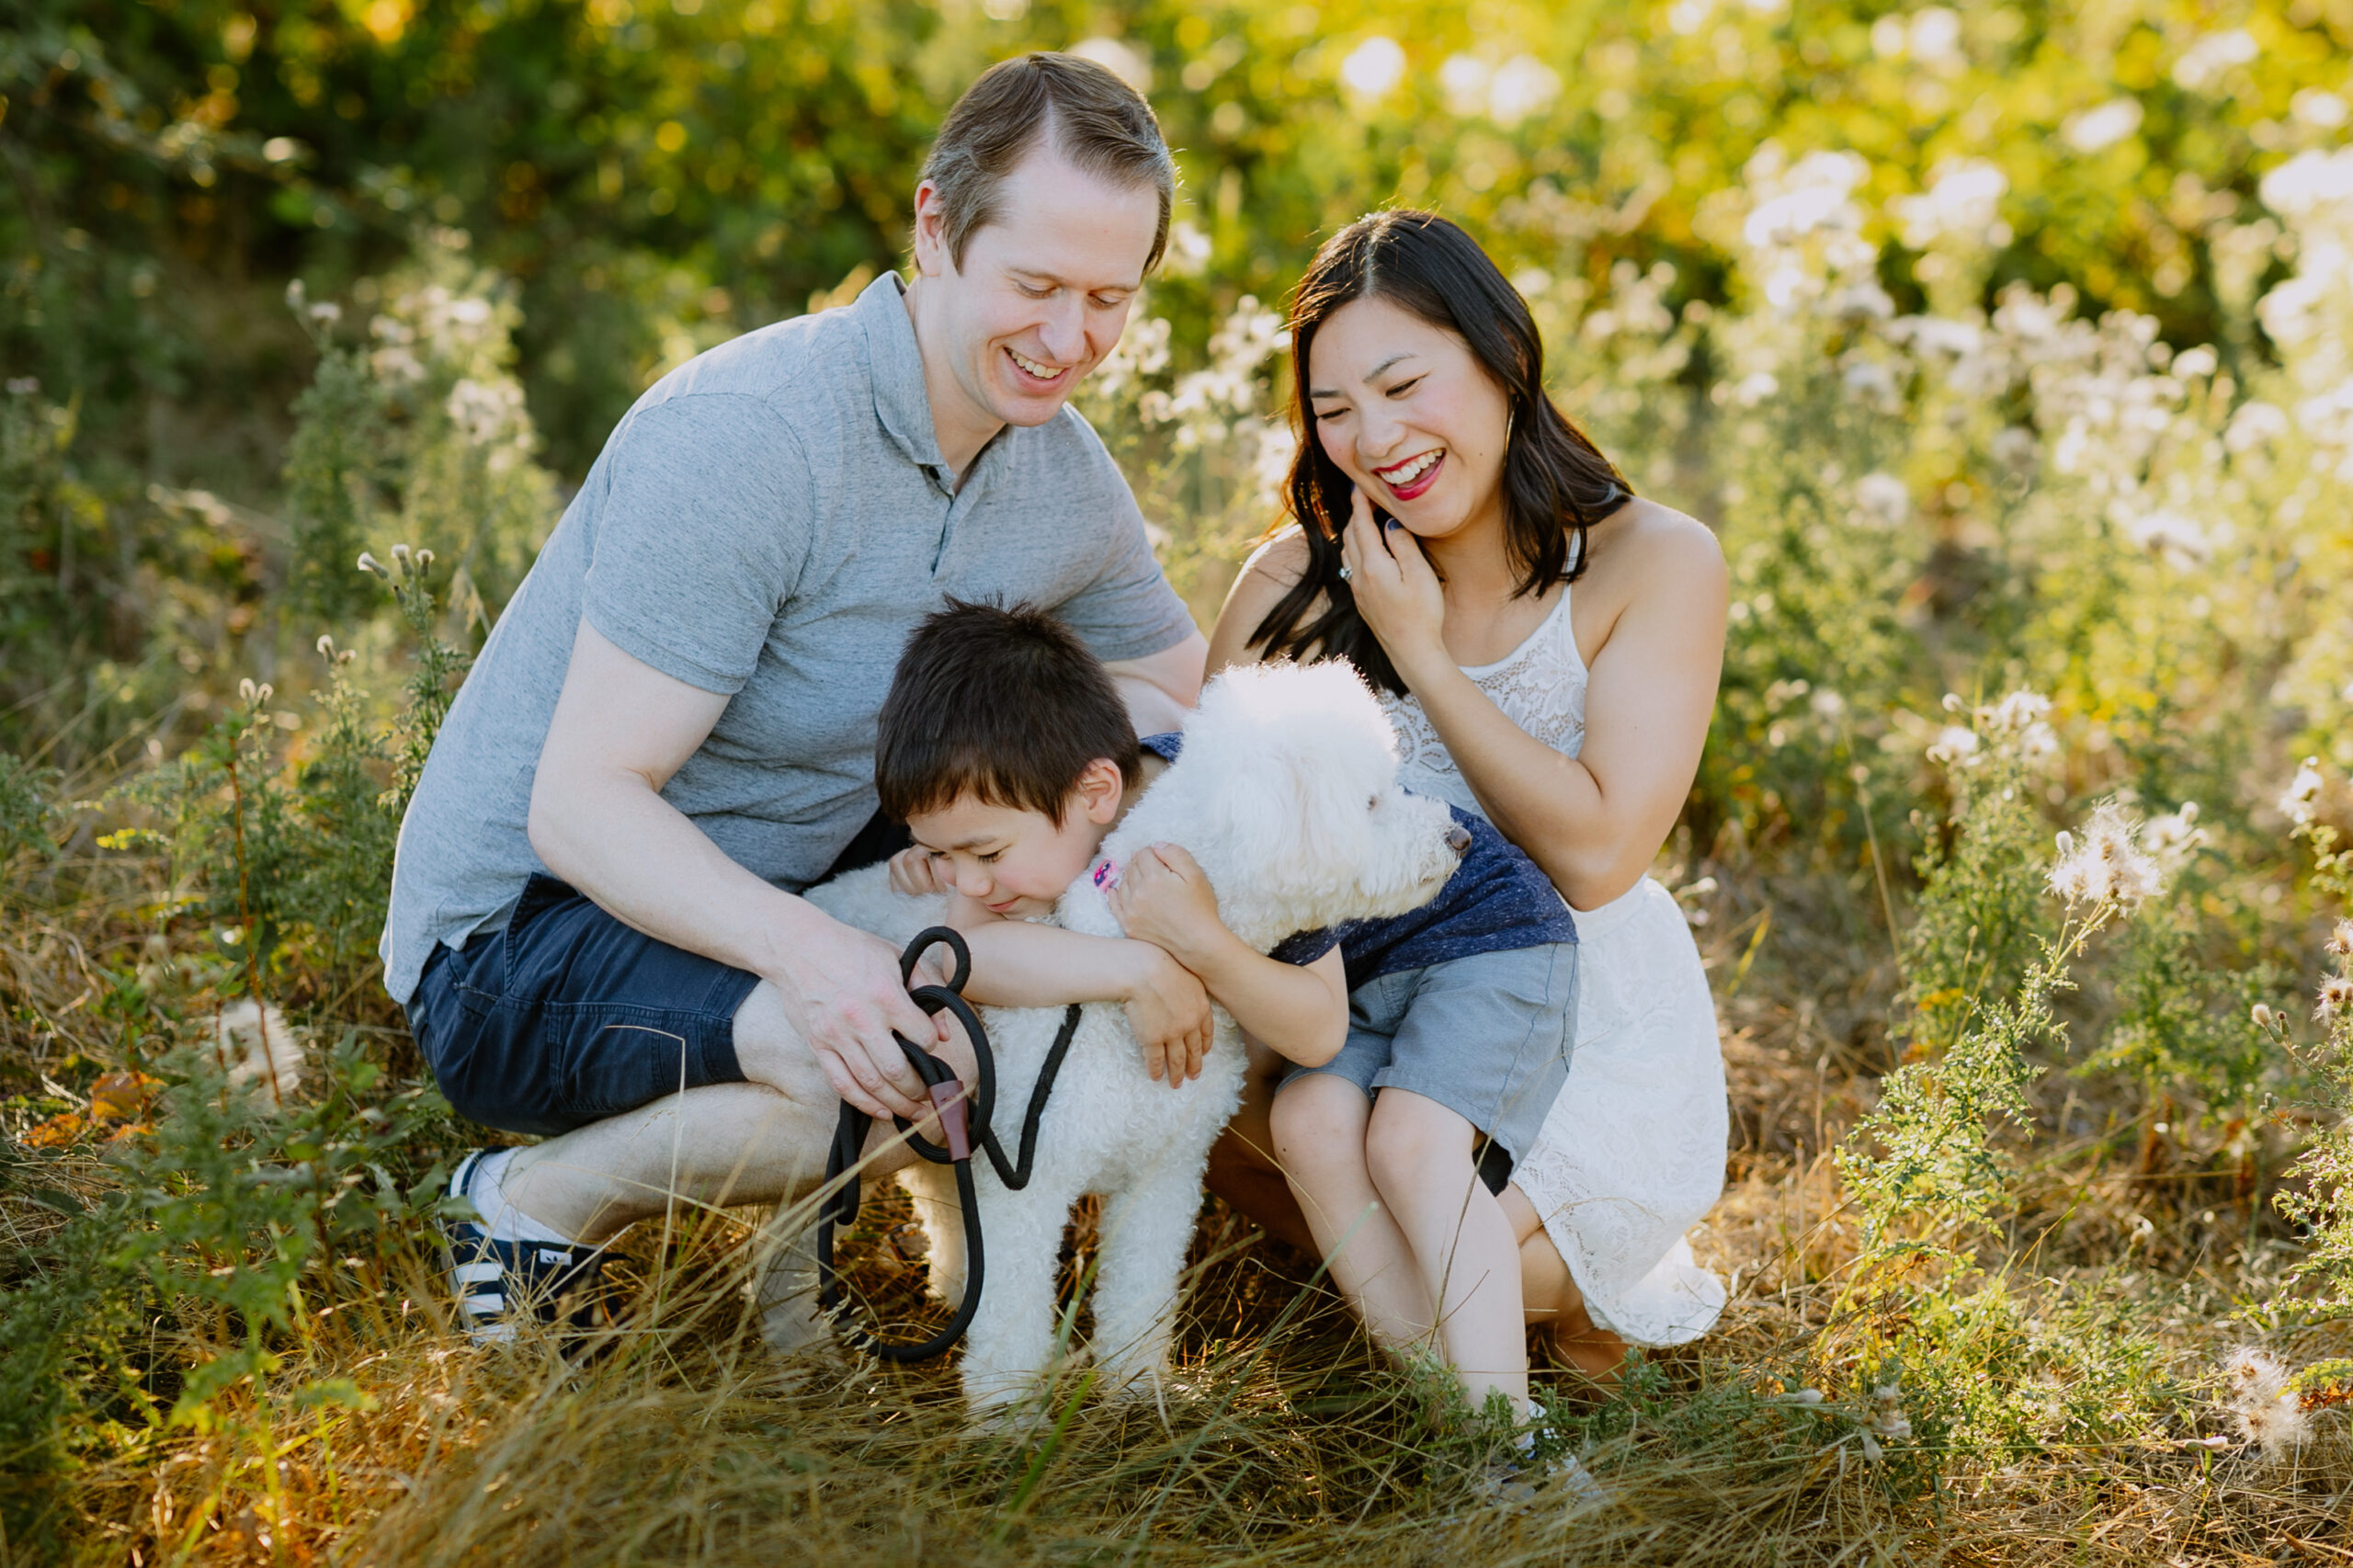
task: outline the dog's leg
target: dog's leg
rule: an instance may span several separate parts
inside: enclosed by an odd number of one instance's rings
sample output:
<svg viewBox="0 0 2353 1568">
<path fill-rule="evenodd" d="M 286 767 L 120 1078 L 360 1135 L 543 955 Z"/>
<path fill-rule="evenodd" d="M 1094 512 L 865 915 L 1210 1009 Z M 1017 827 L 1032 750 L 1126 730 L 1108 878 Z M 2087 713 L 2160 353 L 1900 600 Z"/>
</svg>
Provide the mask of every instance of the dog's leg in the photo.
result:
<svg viewBox="0 0 2353 1568">
<path fill-rule="evenodd" d="M 815 1228 L 808 1204 L 780 1204 L 763 1226 L 754 1243 L 751 1295 L 763 1339 L 778 1356 L 790 1356 L 813 1346 L 831 1344 L 829 1325 L 817 1310 L 818 1278 Z"/>
<path fill-rule="evenodd" d="M 1034 1181 L 1026 1190 L 1012 1193 L 992 1184 L 980 1195 L 985 1253 L 981 1296 L 966 1338 L 961 1367 L 962 1385 L 974 1415 L 985 1421 L 998 1416 L 1044 1385 L 1054 1354 L 1055 1280 L 1061 1244 L 1076 1193 Z"/>
<path fill-rule="evenodd" d="M 967 1278 L 964 1220 L 952 1167 L 919 1163 L 901 1172 L 897 1180 L 913 1199 L 916 1216 L 926 1235 L 927 1287 L 931 1294 L 951 1309 L 961 1305 Z"/>
<path fill-rule="evenodd" d="M 1172 1172 L 1165 1165 L 1107 1200 L 1102 1214 L 1099 1272 L 1092 1301 L 1096 1355 L 1106 1390 L 1142 1396 L 1165 1377 L 1169 1345 L 1180 1296 L 1182 1270 L 1200 1203 L 1199 1160 Z"/>
</svg>

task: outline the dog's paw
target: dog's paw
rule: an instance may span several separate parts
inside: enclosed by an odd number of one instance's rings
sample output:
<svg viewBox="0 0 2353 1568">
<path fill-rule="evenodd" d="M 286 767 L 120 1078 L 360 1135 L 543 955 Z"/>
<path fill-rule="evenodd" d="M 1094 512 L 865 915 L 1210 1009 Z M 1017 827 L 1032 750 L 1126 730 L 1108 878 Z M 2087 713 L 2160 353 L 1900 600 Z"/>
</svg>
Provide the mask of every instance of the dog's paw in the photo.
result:
<svg viewBox="0 0 2353 1568">
<path fill-rule="evenodd" d="M 999 1388 L 976 1396 L 968 1390 L 968 1407 L 964 1428 L 966 1436 L 1027 1441 L 1043 1435 L 1054 1425 L 1056 1412 L 1051 1390 L 1032 1381 L 1017 1390 Z"/>
<path fill-rule="evenodd" d="M 1177 1392 L 1178 1385 L 1165 1362 L 1137 1365 L 1105 1364 L 1096 1386 L 1107 1401 L 1120 1403 L 1143 1404 L 1165 1404 L 1168 1397 Z"/>
</svg>

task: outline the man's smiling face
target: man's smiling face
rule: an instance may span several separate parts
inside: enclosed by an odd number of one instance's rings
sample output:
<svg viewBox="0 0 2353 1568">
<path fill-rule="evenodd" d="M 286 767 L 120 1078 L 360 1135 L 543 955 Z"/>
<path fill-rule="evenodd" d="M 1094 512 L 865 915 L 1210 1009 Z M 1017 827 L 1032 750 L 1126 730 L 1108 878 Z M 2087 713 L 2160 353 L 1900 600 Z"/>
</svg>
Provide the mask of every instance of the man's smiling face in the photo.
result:
<svg viewBox="0 0 2353 1568">
<path fill-rule="evenodd" d="M 1001 426 L 1037 426 L 1054 417 L 1077 384 L 1118 344 L 1159 229 L 1159 198 L 1151 185 L 1123 185 L 1075 167 L 1053 146 L 1051 129 L 997 187 L 995 216 L 968 233 L 961 263 L 949 257 L 932 187 L 919 188 L 916 206 L 917 321 L 938 437 L 950 465 L 960 469 Z"/>
</svg>

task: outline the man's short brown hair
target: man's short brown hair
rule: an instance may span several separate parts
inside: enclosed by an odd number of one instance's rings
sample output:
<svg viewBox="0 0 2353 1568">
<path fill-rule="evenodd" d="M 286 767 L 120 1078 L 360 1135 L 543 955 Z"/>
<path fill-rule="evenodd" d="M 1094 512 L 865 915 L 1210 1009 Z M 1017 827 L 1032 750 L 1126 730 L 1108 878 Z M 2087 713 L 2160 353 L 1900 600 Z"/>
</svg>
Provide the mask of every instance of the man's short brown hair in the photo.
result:
<svg viewBox="0 0 2353 1568">
<path fill-rule="evenodd" d="M 1106 666 L 1062 620 L 1041 609 L 949 600 L 946 608 L 926 618 L 908 640 L 878 720 L 875 773 L 881 811 L 901 823 L 973 795 L 988 804 L 1041 812 L 1060 824 L 1088 765 L 1103 757 L 1115 762 L 1131 786 L 1140 778 L 1141 752 L 1129 713 Z"/>
<path fill-rule="evenodd" d="M 1055 148 L 1079 168 L 1130 187 L 1152 186 L 1158 197 L 1159 222 L 1144 271 L 1156 267 L 1165 248 L 1176 178 L 1175 165 L 1152 109 L 1138 93 L 1104 66 L 1078 56 L 1056 52 L 1034 52 L 999 63 L 982 74 L 950 109 L 919 176 L 937 190 L 949 257 L 960 267 L 971 233 L 997 217 L 998 186 L 1044 134 L 1051 132 Z"/>
</svg>

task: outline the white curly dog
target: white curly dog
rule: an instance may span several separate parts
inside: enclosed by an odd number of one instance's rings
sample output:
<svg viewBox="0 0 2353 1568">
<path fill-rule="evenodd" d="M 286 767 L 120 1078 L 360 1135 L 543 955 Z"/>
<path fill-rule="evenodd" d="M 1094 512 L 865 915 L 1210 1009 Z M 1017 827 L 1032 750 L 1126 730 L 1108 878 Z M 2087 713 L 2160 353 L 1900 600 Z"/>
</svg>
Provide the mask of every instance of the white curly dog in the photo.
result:
<svg viewBox="0 0 2353 1568">
<path fill-rule="evenodd" d="M 1409 912 L 1434 898 L 1458 866 L 1461 836 L 1444 804 L 1401 790 L 1393 733 L 1361 680 L 1345 665 L 1237 668 L 1211 684 L 1185 727 L 1182 753 L 1107 838 L 1097 858 L 1119 866 L 1148 845 L 1169 842 L 1188 850 L 1211 881 L 1224 924 L 1262 953 L 1295 932 Z M 1221 1008 L 1202 1076 L 1176 1090 L 1148 1076 L 1120 1006 L 1087 1006 L 1040 1123 L 1035 1170 L 1026 1189 L 1009 1192 L 983 1158 L 973 1161 L 987 1267 L 961 1362 L 962 1387 L 976 1415 L 1002 1411 L 1041 1385 L 1054 1359 L 1057 1256 L 1074 1203 L 1086 1194 L 1101 1196 L 1097 1282 L 1092 1299 L 1094 1352 L 1101 1382 L 1110 1391 L 1149 1391 L 1163 1374 L 1210 1147 L 1236 1108 L 1246 1059 L 1236 1028 Z M 997 1063 L 996 1131 L 1009 1153 L 1064 1008 L 983 1009 Z M 829 915 L 900 945 L 941 917 L 944 900 L 893 893 L 881 866 L 845 875 L 807 895 Z M 951 1170 L 920 1164 L 901 1175 L 929 1238 L 929 1288 L 949 1305 L 959 1304 L 965 1274 L 963 1229 Z M 1082 874 L 1061 897 L 1052 920 L 1074 931 L 1117 937 L 1122 933 L 1095 877 Z M 785 1280 L 773 1274 L 758 1293 L 772 1319 L 784 1307 Z M 779 1260 L 781 1276 L 806 1278 L 806 1243 Z"/>
</svg>

